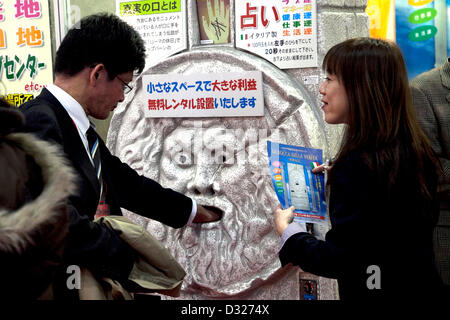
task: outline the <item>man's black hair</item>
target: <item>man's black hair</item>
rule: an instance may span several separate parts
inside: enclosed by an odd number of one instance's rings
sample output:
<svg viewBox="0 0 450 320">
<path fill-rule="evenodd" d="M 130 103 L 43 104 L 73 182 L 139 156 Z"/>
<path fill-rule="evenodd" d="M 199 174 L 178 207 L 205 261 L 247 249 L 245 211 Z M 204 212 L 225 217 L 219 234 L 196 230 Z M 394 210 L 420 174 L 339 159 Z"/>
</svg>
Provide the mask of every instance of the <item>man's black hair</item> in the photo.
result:
<svg viewBox="0 0 450 320">
<path fill-rule="evenodd" d="M 111 79 L 120 74 L 125 72 L 134 71 L 142 72 L 145 65 L 145 45 L 140 35 L 132 27 L 115 15 L 106 13 L 101 13 L 88 16 L 84 18 L 70 30 L 64 38 L 56 54 L 55 65 L 55 74 L 65 74 L 71 76 L 76 74 L 85 68 L 101 63 L 104 64 L 109 76 Z"/>
<path fill-rule="evenodd" d="M 5 135 L 9 134 L 16 131 L 20 131 L 25 122 L 25 119 L 22 113 L 15 107 L 8 102 L 7 101 L 4 96 L 0 96 L 0 138 Z"/>
</svg>

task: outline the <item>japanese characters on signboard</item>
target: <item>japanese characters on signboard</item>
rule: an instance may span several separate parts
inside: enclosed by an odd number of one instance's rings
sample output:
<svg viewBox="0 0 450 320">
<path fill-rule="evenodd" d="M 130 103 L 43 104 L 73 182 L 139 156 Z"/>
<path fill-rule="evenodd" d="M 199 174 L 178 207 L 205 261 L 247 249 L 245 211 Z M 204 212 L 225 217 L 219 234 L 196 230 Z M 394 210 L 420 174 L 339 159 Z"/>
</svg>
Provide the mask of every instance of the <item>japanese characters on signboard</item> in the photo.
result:
<svg viewBox="0 0 450 320">
<path fill-rule="evenodd" d="M 244 0 L 235 2 L 235 11 L 236 47 L 244 49 L 264 58 L 281 69 L 313 67 L 317 67 L 317 27 L 316 0 Z"/>
<path fill-rule="evenodd" d="M 4 96 L 9 103 L 18 106 L 38 95 L 44 86 L 53 81 L 50 32 L 49 13 L 48 2 L 40 0 L 0 0 L 0 95 Z"/>
<path fill-rule="evenodd" d="M 229 117 L 252 116 L 264 116 L 263 85 L 261 71 L 248 71 L 243 73 L 197 74 L 185 75 L 181 74 L 151 75 L 143 76 L 143 84 L 146 94 L 145 117 Z"/>
<path fill-rule="evenodd" d="M 186 6 L 186 0 L 146 0 L 142 1 L 116 0 L 116 14 L 136 29 L 139 33 L 145 42 L 147 58 L 146 67 L 150 67 L 166 58 L 187 48 Z"/>
</svg>

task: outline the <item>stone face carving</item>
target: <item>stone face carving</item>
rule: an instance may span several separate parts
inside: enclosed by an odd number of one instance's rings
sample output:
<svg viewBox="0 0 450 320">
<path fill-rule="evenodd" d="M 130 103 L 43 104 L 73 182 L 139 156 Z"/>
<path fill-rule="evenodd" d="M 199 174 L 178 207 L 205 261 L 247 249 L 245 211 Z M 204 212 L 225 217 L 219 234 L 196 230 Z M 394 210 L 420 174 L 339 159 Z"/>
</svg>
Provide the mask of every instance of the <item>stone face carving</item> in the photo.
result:
<svg viewBox="0 0 450 320">
<path fill-rule="evenodd" d="M 297 268 L 288 267 L 281 270 L 278 258 L 279 238 L 274 228 L 272 213 L 278 202 L 271 183 L 266 152 L 267 139 L 278 142 L 323 149 L 326 157 L 329 149 L 322 118 L 312 103 L 306 91 L 294 80 L 268 62 L 229 47 L 195 49 L 171 58 L 147 70 L 142 74 L 176 74 L 238 72 L 249 70 L 263 71 L 265 110 L 265 117 L 236 118 L 160 119 L 145 118 L 144 109 L 146 105 L 142 75 L 133 83 L 136 88 L 116 110 L 110 125 L 107 144 L 112 152 L 139 172 L 159 182 L 165 187 L 171 188 L 192 197 L 200 204 L 212 206 L 223 212 L 222 221 L 174 229 L 127 212 L 127 216 L 144 226 L 167 247 L 187 272 L 181 298 L 198 299 L 224 298 L 243 299 L 299 299 L 299 274 Z M 149 201 L 158 201 L 149 195 Z"/>
</svg>

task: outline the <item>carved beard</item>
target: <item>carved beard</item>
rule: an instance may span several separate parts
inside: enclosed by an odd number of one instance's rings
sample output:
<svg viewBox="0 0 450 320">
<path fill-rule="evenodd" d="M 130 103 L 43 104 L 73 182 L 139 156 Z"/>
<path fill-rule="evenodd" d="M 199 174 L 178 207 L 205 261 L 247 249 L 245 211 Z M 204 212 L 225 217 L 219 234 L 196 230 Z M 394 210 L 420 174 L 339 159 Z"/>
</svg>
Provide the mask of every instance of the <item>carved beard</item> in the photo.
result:
<svg viewBox="0 0 450 320">
<path fill-rule="evenodd" d="M 200 225 L 190 226 L 175 230 L 153 221 L 149 225 L 148 229 L 166 246 L 175 258 L 185 269 L 187 273 L 184 283 L 184 289 L 185 293 L 203 291 L 205 295 L 213 296 L 230 295 L 242 292 L 252 287 L 252 281 L 259 279 L 265 280 L 279 268 L 277 253 L 279 238 L 273 228 L 272 207 L 276 202 L 269 187 L 257 192 L 256 185 L 253 189 L 241 192 L 239 197 L 233 196 L 233 202 L 226 198 L 216 202 L 217 206 L 224 209 L 225 214 L 220 222 Z M 228 205 L 231 211 L 227 209 Z"/>
<path fill-rule="evenodd" d="M 277 253 L 279 238 L 274 229 L 272 213 L 278 199 L 272 189 L 270 175 L 265 173 L 263 169 L 267 167 L 267 157 L 252 157 L 248 146 L 244 147 L 245 157 L 230 164 L 218 163 L 213 158 L 210 164 L 202 162 L 202 154 L 212 155 L 206 150 L 202 149 L 186 152 L 180 145 L 192 144 L 192 137 L 198 137 L 198 132 L 187 131 L 175 131 L 166 138 L 161 164 L 160 183 L 164 186 L 181 192 L 195 199 L 198 204 L 216 207 L 224 213 L 221 221 L 212 223 L 190 226 L 175 230 L 156 222 L 150 224 L 149 229 L 171 252 L 175 258 L 185 269 L 187 273 L 184 290 L 188 292 L 204 291 L 206 295 L 219 296 L 225 294 L 237 294 L 252 287 L 252 281 L 267 278 L 279 268 Z M 205 140 L 208 140 L 209 132 L 217 133 L 219 128 L 205 128 Z M 216 140 L 228 141 L 224 135 L 214 134 Z M 205 141 L 206 148 L 210 147 L 214 142 Z M 189 164 L 195 154 L 198 159 Z M 180 165 L 179 154 L 185 162 Z M 236 137 L 229 133 L 230 140 Z M 259 143 L 266 144 L 265 140 Z M 258 148 L 257 144 L 251 147 Z"/>
</svg>

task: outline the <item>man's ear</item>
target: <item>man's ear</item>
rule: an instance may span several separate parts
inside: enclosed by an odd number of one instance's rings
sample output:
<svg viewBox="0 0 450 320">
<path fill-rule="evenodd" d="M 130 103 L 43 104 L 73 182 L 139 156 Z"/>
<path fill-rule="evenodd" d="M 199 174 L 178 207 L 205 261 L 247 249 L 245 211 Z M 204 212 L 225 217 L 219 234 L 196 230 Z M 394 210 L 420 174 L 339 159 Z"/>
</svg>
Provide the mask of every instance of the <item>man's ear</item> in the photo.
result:
<svg viewBox="0 0 450 320">
<path fill-rule="evenodd" d="M 91 68 L 90 67 L 89 74 L 89 80 L 92 85 L 95 85 L 96 80 L 98 80 L 100 76 L 101 73 L 106 71 L 106 70 L 103 64 L 98 64 Z"/>
</svg>

